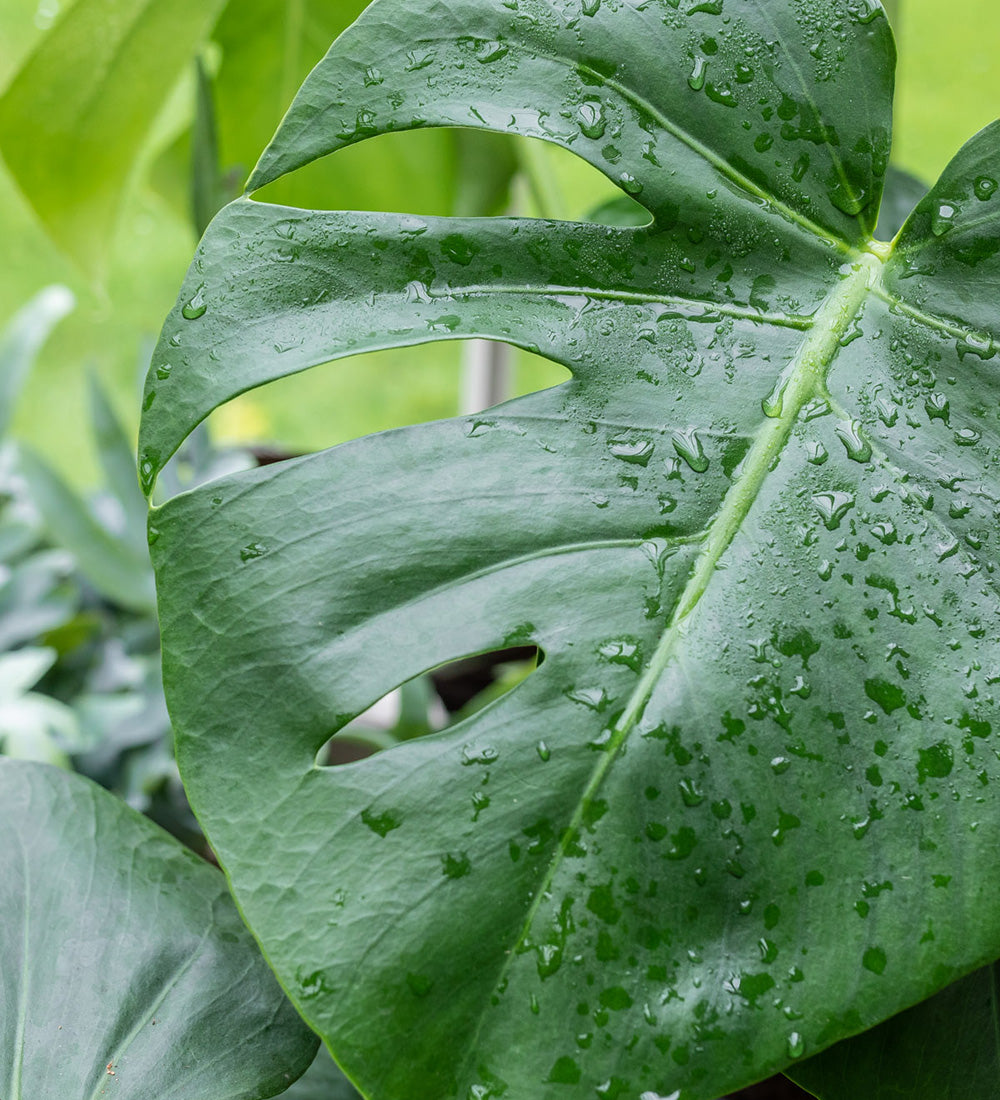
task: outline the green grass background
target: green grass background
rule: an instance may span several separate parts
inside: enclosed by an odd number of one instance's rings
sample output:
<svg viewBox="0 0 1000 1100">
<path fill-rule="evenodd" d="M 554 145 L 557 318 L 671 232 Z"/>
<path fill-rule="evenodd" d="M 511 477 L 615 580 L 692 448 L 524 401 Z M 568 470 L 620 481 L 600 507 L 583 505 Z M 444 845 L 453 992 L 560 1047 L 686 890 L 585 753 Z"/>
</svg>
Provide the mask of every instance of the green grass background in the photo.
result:
<svg viewBox="0 0 1000 1100">
<path fill-rule="evenodd" d="M 115 405 L 133 432 L 138 420 L 138 366 L 173 299 L 196 242 L 182 210 L 175 209 L 148 183 L 138 185 L 125 207 L 114 243 L 110 278 L 106 288 L 93 288 L 48 240 L 0 161 L 0 324 L 41 287 L 56 281 L 68 284 L 78 296 L 78 310 L 60 326 L 43 353 L 15 417 L 15 433 L 38 448 L 77 484 L 93 483 L 96 469 L 86 410 L 85 372 L 90 365 L 110 387 Z M 215 430 L 223 437 L 274 441 L 295 450 L 315 449 L 383 428 L 452 414 L 455 410 L 460 348 L 450 343 L 345 360 L 240 399 L 214 415 Z M 1000 66 L 995 49 L 1000 37 L 1000 5 L 991 0 L 897 0 L 899 56 L 894 153 L 895 162 L 931 182 L 966 138 L 1000 114 Z M 0 0 L 0 88 L 43 32 L 38 26 L 57 9 L 56 0 Z M 551 155 L 545 150 L 564 200 L 563 215 L 576 216 L 608 193 L 608 185 L 598 173 L 558 150 Z M 564 376 L 560 369 L 523 355 L 518 362 L 518 389 L 531 390 Z"/>
</svg>

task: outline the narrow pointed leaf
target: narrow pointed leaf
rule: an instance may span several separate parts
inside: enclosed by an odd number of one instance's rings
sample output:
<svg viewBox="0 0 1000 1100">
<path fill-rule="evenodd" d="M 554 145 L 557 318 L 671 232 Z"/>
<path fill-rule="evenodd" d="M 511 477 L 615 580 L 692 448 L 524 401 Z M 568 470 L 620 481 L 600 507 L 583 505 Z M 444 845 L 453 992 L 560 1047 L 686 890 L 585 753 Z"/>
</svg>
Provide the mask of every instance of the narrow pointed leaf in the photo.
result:
<svg viewBox="0 0 1000 1100">
<path fill-rule="evenodd" d="M 894 51 L 882 7 L 867 0 L 515 4 L 474 0 L 406 6 L 380 0 L 334 46 L 306 83 L 250 181 L 254 188 L 340 147 L 395 128 L 438 123 L 512 130 L 561 144 L 592 162 L 649 211 L 651 224 L 636 227 L 303 211 L 242 199 L 223 210 L 206 233 L 153 360 L 139 442 L 146 487 L 194 425 L 234 393 L 359 350 L 478 335 L 532 348 L 569 369 L 566 384 L 466 418 L 395 431 L 224 480 L 169 501 L 151 517 L 168 693 L 185 783 L 247 917 L 298 1006 L 361 1088 L 382 1100 L 585 1095 L 710 1100 L 880 1022 L 1000 954 L 997 783 L 996 509 L 1000 506 L 992 354 L 993 252 L 966 274 L 970 248 L 989 251 L 993 223 L 962 208 L 943 233 L 928 204 L 991 173 L 990 130 L 962 151 L 892 245 L 871 240 L 885 173 Z M 516 645 L 537 645 L 544 660 L 522 684 L 460 725 L 340 769 L 316 765 L 326 739 L 393 688 L 452 659 Z"/>
<path fill-rule="evenodd" d="M 258 1100 L 283 1090 L 309 1064 L 316 1042 L 295 1015 L 231 902 L 222 876 L 157 827 L 87 780 L 46 766 L 0 759 L 0 813 L 5 841 L 4 873 L 0 893 L 0 1007 L 0 1087 L 10 1100 L 89 1100 L 106 1094 L 130 1100 Z"/>
<path fill-rule="evenodd" d="M 146 557 L 145 516 L 146 508 L 139 485 L 133 447 L 104 389 L 96 375 L 91 375 L 89 389 L 91 413 L 99 460 L 104 476 L 105 483 L 121 507 L 124 524 L 123 537 L 137 552 L 143 561 Z"/>
<path fill-rule="evenodd" d="M 20 454 L 20 465 L 29 485 L 32 497 L 49 531 L 58 544 L 72 553 L 85 577 L 105 597 L 131 610 L 148 611 L 155 605 L 155 595 L 147 555 L 126 540 L 117 537 L 97 520 L 83 499 L 39 456 L 25 448 Z"/>
<path fill-rule="evenodd" d="M 73 309 L 75 302 L 72 292 L 62 285 L 52 285 L 42 290 L 15 315 L 6 328 L 0 340 L 0 441 L 6 436 L 20 392 L 27 377 L 35 357 L 54 326 Z"/>
</svg>

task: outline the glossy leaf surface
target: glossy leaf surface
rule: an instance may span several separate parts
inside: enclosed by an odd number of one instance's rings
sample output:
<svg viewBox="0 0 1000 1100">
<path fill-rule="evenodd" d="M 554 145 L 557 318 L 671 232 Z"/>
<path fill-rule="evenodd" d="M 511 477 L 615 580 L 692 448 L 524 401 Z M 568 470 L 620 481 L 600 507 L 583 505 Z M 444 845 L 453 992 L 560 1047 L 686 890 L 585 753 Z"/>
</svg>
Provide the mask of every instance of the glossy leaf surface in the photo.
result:
<svg viewBox="0 0 1000 1100">
<path fill-rule="evenodd" d="M 0 956 L 0 1086 L 9 1100 L 85 1100 L 112 1095 L 125 1100 L 255 1100 L 280 1093 L 309 1063 L 316 1042 L 291 1009 L 231 902 L 222 876 L 145 818 L 87 780 L 46 766 L 0 758 L 0 802 L 5 850 L 0 905 L 3 946 Z"/>
<path fill-rule="evenodd" d="M 152 516 L 168 692 L 186 786 L 250 922 L 299 1008 L 366 1092 L 383 1098 L 593 1095 L 709 1100 L 875 1024 L 999 953 L 1000 893 L 992 869 L 1000 831 L 994 796 L 997 653 L 995 354 L 997 133 L 978 134 L 915 211 L 894 246 L 871 241 L 886 167 L 894 50 L 882 9 L 866 0 L 517 4 L 465 0 L 408 8 L 382 0 L 343 35 L 305 85 L 251 179 L 253 187 L 372 134 L 415 125 L 486 126 L 546 138 L 588 159 L 650 211 L 646 227 L 303 211 L 240 199 L 221 212 L 202 243 L 153 361 L 139 446 L 147 486 L 193 425 L 235 393 L 310 366 L 372 348 L 482 335 L 525 346 L 566 366 L 572 381 L 472 417 L 392 432 L 214 484 L 169 502 Z M 520 644 L 537 645 L 545 659 L 528 680 L 463 724 L 344 768 L 315 766 L 325 740 L 390 689 L 448 660 Z"/>
<path fill-rule="evenodd" d="M 867 1100 L 941 1100 L 950 1096 L 967 1100 L 992 1100 L 996 1095 L 1000 1069 L 1000 1037 L 998 1033 L 998 965 L 981 969 L 943 990 L 929 1000 L 906 1011 L 861 1036 L 835 1046 L 795 1068 L 791 1075 L 822 1100 L 852 1100 L 863 1096 Z"/>
</svg>

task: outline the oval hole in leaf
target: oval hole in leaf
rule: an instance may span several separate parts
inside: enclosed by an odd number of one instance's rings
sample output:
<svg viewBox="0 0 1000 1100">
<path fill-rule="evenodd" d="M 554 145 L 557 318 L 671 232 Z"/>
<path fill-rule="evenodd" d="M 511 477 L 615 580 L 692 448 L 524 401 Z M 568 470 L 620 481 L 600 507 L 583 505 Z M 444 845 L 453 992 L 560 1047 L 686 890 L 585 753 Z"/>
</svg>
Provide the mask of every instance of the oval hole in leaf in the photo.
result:
<svg viewBox="0 0 1000 1100">
<path fill-rule="evenodd" d="M 317 766 L 338 766 L 358 761 L 400 742 L 448 728 L 494 703 L 516 688 L 544 662 L 544 653 L 534 644 L 470 655 L 448 662 L 393 689 L 341 730 L 322 747 L 317 755 Z"/>
<path fill-rule="evenodd" d="M 219 443 L 278 443 L 282 450 L 295 454 L 319 450 L 373 433 L 454 416 L 459 411 L 463 360 L 470 358 L 472 341 L 449 339 L 414 346 L 369 352 L 344 363 L 335 363 L 320 371 L 307 370 L 278 380 L 223 405 L 207 418 L 212 438 Z M 511 348 L 509 358 L 510 398 L 554 387 L 568 380 L 571 374 L 561 365 L 520 348 Z"/>
<path fill-rule="evenodd" d="M 613 203 L 618 199 L 633 212 L 633 224 L 648 224 L 650 215 L 609 178 L 575 153 L 546 140 L 482 130 L 445 127 L 428 127 L 373 136 L 306 165 L 253 193 L 254 201 L 316 209 L 343 209 L 409 213 L 425 216 L 483 216 L 515 213 L 525 216 L 622 224 Z M 425 169 L 433 164 L 433 176 Z"/>
</svg>

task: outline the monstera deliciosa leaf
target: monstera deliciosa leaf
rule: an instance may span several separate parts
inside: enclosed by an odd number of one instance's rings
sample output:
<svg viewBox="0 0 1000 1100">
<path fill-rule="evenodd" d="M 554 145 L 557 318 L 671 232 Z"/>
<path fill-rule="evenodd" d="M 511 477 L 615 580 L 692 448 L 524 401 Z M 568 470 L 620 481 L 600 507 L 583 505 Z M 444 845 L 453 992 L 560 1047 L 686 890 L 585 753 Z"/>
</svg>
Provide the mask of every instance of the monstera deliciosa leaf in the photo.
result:
<svg viewBox="0 0 1000 1100">
<path fill-rule="evenodd" d="M 650 212 L 641 227 L 308 211 L 240 199 L 221 211 L 204 238 L 157 350 L 146 391 L 139 459 L 147 489 L 194 424 L 238 392 L 358 350 L 476 336 L 507 340 L 565 365 L 567 383 L 474 416 L 391 432 L 217 482 L 166 502 L 151 518 L 170 702 L 185 783 L 244 912 L 294 1002 L 366 1094 L 378 1098 L 712 1098 L 867 1028 L 1000 954 L 997 722 L 997 289 L 1000 282 L 1000 128 L 973 137 L 890 243 L 872 240 L 889 152 L 894 46 L 882 8 L 873 0 L 439 0 L 414 4 L 377 0 L 310 75 L 248 183 L 251 192 L 334 150 L 388 131 L 433 124 L 484 127 L 552 141 L 589 160 Z M 484 650 L 534 644 L 543 656 L 536 673 L 464 723 L 343 768 L 316 764 L 326 739 L 392 688 L 442 663 Z"/>
</svg>

